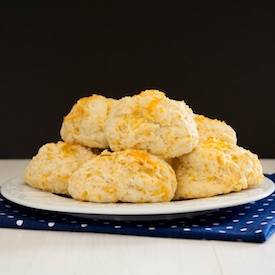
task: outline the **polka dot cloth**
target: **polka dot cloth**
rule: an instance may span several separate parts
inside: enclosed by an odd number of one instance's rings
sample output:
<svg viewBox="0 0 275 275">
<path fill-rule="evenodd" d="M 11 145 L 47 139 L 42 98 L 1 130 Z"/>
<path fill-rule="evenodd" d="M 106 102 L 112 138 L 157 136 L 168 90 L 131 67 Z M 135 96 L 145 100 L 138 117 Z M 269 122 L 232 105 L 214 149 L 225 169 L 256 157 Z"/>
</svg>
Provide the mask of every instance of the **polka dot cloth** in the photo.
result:
<svg viewBox="0 0 275 275">
<path fill-rule="evenodd" d="M 0 195 L 0 227 L 11 228 L 41 230 L 86 232 L 120 234 L 142 236 L 198 239 L 251 242 L 262 243 L 266 241 L 272 234 L 275 230 L 275 192 L 262 200 L 238 206 L 218 210 L 179 219 L 148 221 L 116 221 L 97 219 L 88 219 L 66 214 L 28 208 L 11 202 L 7 200 Z M 275 182 L 275 174 L 270 175 L 266 175 Z"/>
</svg>

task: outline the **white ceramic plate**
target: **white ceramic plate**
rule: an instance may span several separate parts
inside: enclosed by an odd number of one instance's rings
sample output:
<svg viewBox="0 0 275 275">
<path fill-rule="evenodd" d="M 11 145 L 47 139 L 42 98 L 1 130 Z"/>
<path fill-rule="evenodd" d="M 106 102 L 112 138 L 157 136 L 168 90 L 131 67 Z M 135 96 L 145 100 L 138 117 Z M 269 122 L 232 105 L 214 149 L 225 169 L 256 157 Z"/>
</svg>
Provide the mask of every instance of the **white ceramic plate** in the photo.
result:
<svg viewBox="0 0 275 275">
<path fill-rule="evenodd" d="M 70 214 L 77 214 L 81 216 L 115 219 L 123 219 L 123 217 L 127 219 L 144 219 L 148 218 L 153 219 L 172 217 L 178 216 L 184 214 L 190 214 L 192 215 L 206 211 L 239 205 L 262 199 L 275 191 L 275 185 L 271 180 L 265 177 L 263 181 L 258 186 L 247 189 L 240 192 L 234 192 L 229 194 L 216 196 L 208 198 L 197 199 L 177 201 L 162 203 L 143 203 L 139 204 L 127 203 L 100 203 L 82 202 L 69 198 L 46 192 L 35 189 L 29 186 L 20 178 L 13 179 L 3 184 L 1 188 L 2 195 L 9 200 L 18 204 L 29 207 L 39 209 L 60 212 L 64 212 Z"/>
</svg>

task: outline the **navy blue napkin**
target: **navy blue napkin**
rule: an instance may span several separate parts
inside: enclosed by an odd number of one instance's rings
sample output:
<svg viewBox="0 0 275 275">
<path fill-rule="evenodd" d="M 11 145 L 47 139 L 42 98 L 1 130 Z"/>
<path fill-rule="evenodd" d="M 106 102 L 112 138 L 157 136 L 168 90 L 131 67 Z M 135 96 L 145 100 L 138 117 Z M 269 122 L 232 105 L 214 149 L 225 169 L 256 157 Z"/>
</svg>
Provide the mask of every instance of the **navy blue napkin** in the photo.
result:
<svg viewBox="0 0 275 275">
<path fill-rule="evenodd" d="M 149 221 L 117 221 L 97 219 L 88 219 L 67 214 L 29 208 L 14 203 L 6 199 L 0 195 L 0 227 L 9 228 L 41 230 L 84 232 L 119 234 L 141 236 L 193 239 L 220 240 L 227 241 L 238 241 L 262 243 L 269 239 L 269 238 L 275 230 L 275 192 L 267 197 L 258 201 L 238 206 L 226 208 L 215 211 L 178 219 Z M 275 182 L 275 174 L 266 174 L 264 175 Z"/>
</svg>

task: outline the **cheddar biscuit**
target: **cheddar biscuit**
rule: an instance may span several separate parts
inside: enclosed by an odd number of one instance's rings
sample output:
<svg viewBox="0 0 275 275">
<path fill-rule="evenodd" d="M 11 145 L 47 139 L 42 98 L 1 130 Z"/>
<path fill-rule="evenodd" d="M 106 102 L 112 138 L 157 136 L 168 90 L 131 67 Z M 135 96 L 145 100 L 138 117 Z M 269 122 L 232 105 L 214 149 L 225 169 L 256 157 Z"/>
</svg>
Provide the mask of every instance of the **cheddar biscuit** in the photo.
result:
<svg viewBox="0 0 275 275">
<path fill-rule="evenodd" d="M 89 149 L 85 148 L 80 145 L 74 145 L 64 142 L 60 141 L 56 143 L 48 143 L 44 145 L 40 148 L 38 152 L 32 159 L 29 163 L 25 170 L 24 177 L 24 181 L 29 185 L 36 188 L 46 191 L 59 194 L 68 194 L 68 180 L 72 173 L 81 165 L 88 160 L 93 159 L 96 155 Z"/>
<path fill-rule="evenodd" d="M 175 173 L 171 166 L 165 161 L 158 157 L 141 150 L 130 150 L 121 151 L 112 153 L 108 152 L 104 152 L 100 155 L 82 165 L 80 168 L 75 171 L 69 180 L 69 193 L 74 199 L 82 201 L 99 202 L 131 202 L 135 203 L 152 202 L 165 202 L 169 201 L 173 198 L 177 185 Z"/>
<path fill-rule="evenodd" d="M 199 137 L 192 109 L 183 101 L 178 101 L 170 99 L 162 92 L 155 90 L 146 90 L 137 95 L 124 97 L 118 100 L 111 110 L 106 120 L 105 129 L 105 134 L 109 143 L 110 147 L 113 151 L 118 151 L 128 149 L 136 149 L 145 150 L 160 157 L 167 158 L 173 158 L 189 152 L 198 144 Z"/>
<path fill-rule="evenodd" d="M 238 143 L 237 142 L 237 138 L 235 130 L 229 125 L 225 122 L 217 119 L 212 119 L 207 117 L 203 115 L 195 115 L 195 119 L 197 126 L 197 127 L 199 134 L 199 139 L 201 143 L 210 137 L 216 138 L 222 141 L 228 142 L 234 144 Z"/>
<path fill-rule="evenodd" d="M 107 98 L 101 95 L 93 94 L 92 96 L 80 98 L 73 106 L 70 112 L 64 117 L 61 128 L 60 133 L 63 140 L 70 143 L 74 143 L 83 145 L 88 147 L 95 148 L 100 148 L 104 149 L 109 147 L 108 142 L 105 136 L 104 131 L 104 126 L 106 118 L 115 100 L 110 98 Z"/>
<path fill-rule="evenodd" d="M 250 151 L 231 143 L 229 143 L 212 138 L 209 138 L 202 142 L 190 153 L 180 157 L 175 168 L 178 183 L 176 192 L 174 198 L 175 200 L 209 197 L 216 195 L 229 193 L 233 191 L 240 191 L 249 187 L 260 183 L 263 178 L 262 167 L 258 158 L 255 154 Z"/>
</svg>

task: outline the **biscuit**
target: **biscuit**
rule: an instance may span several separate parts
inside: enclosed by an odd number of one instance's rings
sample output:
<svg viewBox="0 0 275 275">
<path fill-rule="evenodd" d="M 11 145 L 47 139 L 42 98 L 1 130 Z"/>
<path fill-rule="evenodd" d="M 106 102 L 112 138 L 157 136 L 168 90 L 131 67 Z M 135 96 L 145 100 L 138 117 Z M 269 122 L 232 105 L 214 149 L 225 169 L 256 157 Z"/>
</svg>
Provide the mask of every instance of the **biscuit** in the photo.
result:
<svg viewBox="0 0 275 275">
<path fill-rule="evenodd" d="M 166 159 L 176 157 L 189 152 L 198 144 L 199 138 L 196 124 L 194 120 L 194 115 L 192 109 L 183 101 L 178 101 L 170 99 L 162 92 L 155 90 L 146 90 L 137 95 L 124 97 L 118 100 L 111 110 L 106 120 L 105 129 L 105 134 L 109 143 L 110 148 L 114 151 L 118 151 L 128 149 L 136 149 L 145 150 L 153 154 Z"/>
<path fill-rule="evenodd" d="M 175 173 L 171 166 L 166 162 L 160 158 L 145 151 L 128 149 L 128 150 L 110 153 L 111 152 L 105 152 L 82 165 L 80 168 L 75 171 L 69 180 L 69 185 L 68 189 L 70 194 L 74 199 L 82 201 L 99 202 L 130 202 L 134 203 L 153 202 L 165 202 L 169 201 L 173 198 L 177 185 Z"/>
<path fill-rule="evenodd" d="M 214 138 L 209 138 L 201 143 L 190 153 L 180 157 L 177 164 L 174 168 L 176 173 L 178 183 L 174 198 L 175 200 L 184 199 L 188 199 L 208 197 L 221 194 L 226 194 L 235 191 L 240 191 L 249 187 L 260 183 L 263 178 L 262 167 L 257 155 L 248 150 L 234 144 L 218 140 Z"/>
<path fill-rule="evenodd" d="M 237 136 L 235 130 L 229 125 L 225 122 L 217 119 L 212 119 L 207 117 L 203 115 L 195 115 L 195 119 L 197 126 L 197 127 L 199 134 L 199 139 L 201 143 L 210 137 L 216 138 L 222 141 L 228 142 L 234 144 L 238 143 L 237 142 Z"/>
<path fill-rule="evenodd" d="M 72 173 L 81 165 L 88 160 L 93 159 L 96 155 L 89 149 L 85 148 L 80 145 L 74 145 L 64 142 L 60 141 L 56 143 L 51 142 L 44 145 L 38 150 L 38 152 L 32 159 L 26 168 L 24 174 L 24 181 L 29 185 L 36 188 L 46 191 L 59 194 L 68 194 L 68 180 Z"/>
<path fill-rule="evenodd" d="M 109 147 L 108 142 L 105 136 L 104 131 L 104 126 L 106 118 L 115 100 L 110 98 L 107 98 L 101 95 L 93 94 L 92 96 L 80 98 L 73 106 L 71 110 L 64 118 L 61 127 L 60 133 L 63 140 L 70 143 L 74 143 L 93 148 L 99 148 L 104 149 Z"/>
</svg>

